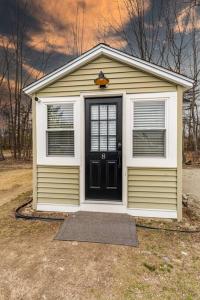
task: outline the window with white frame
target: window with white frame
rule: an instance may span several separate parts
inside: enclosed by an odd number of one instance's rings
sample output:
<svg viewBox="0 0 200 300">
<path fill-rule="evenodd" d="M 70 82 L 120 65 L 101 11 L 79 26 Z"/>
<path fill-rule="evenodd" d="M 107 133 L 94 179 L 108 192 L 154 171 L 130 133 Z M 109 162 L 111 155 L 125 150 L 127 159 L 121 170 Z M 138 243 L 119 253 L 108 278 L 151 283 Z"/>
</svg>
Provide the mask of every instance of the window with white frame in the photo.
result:
<svg viewBox="0 0 200 300">
<path fill-rule="evenodd" d="M 137 100 L 133 102 L 133 119 L 132 142 L 132 153 L 133 157 L 165 157 L 166 153 L 166 133 L 165 110 L 165 100 Z"/>
<path fill-rule="evenodd" d="M 47 107 L 47 156 L 65 156 L 74 157 L 74 103 L 66 103 L 64 104 L 48 104 Z"/>
</svg>

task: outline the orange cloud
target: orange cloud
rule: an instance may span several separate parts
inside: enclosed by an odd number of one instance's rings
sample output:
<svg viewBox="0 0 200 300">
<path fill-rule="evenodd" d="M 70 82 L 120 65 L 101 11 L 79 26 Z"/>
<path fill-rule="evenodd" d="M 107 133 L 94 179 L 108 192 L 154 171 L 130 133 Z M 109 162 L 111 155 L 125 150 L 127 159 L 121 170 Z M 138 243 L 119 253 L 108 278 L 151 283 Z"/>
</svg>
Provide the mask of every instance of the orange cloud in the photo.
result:
<svg viewBox="0 0 200 300">
<path fill-rule="evenodd" d="M 174 31 L 177 32 L 185 32 L 189 33 L 193 31 L 194 28 L 199 29 L 200 29 L 200 20 L 195 6 L 192 7 L 188 5 L 188 6 L 183 8 L 180 12 L 177 17 L 176 23 L 174 27 Z M 189 19 L 188 17 L 189 15 Z"/>
<path fill-rule="evenodd" d="M 45 75 L 45 73 L 44 72 L 40 70 L 40 71 L 37 69 L 25 63 L 23 64 L 23 68 L 27 73 L 30 78 L 32 78 L 37 79 Z"/>
<path fill-rule="evenodd" d="M 73 54 L 78 47 L 79 52 L 84 52 L 102 40 L 98 38 L 99 34 L 107 33 L 111 28 L 111 24 L 115 24 L 119 28 L 127 22 L 129 17 L 127 9 L 125 5 L 126 0 L 103 0 L 99 1 L 91 0 L 81 0 L 77 1 L 71 0 L 42 0 L 38 0 L 41 16 L 38 17 L 42 20 L 43 32 L 32 35 L 28 44 L 35 49 L 40 50 L 49 50 L 53 48 L 60 53 Z M 111 46 L 118 47 L 124 46 L 124 41 L 120 40 L 120 38 L 112 39 L 110 38 L 103 42 L 109 42 Z M 149 0 L 142 0 L 144 4 L 145 9 L 149 9 Z"/>
<path fill-rule="evenodd" d="M 1 35 L 0 36 L 0 46 L 4 48 L 12 50 L 11 49 L 15 50 L 13 49 L 15 49 L 15 44 L 14 46 L 13 41 L 11 41 L 8 37 Z"/>
</svg>

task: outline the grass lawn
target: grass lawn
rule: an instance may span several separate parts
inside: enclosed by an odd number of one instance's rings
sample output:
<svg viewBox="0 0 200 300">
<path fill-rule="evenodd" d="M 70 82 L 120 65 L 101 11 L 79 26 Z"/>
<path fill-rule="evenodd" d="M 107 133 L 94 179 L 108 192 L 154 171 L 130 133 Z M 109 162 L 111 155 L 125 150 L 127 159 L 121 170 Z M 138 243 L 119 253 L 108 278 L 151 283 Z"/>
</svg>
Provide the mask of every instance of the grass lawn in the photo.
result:
<svg viewBox="0 0 200 300">
<path fill-rule="evenodd" d="M 184 300 L 200 299 L 200 234 L 195 234 L 174 233 L 137 229 L 140 244 L 138 248 L 120 246 L 84 243 L 55 241 L 53 239 L 61 223 L 54 223 L 35 221 L 14 220 L 14 210 L 19 204 L 23 203 L 30 192 L 26 192 L 15 199 L 4 204 L 0 208 L 0 299 L 16 300 L 21 299 L 46 299 L 50 300 L 61 299 L 104 299 L 128 299 L 149 299 L 173 299 Z M 26 167 L 27 172 L 31 171 Z"/>
</svg>

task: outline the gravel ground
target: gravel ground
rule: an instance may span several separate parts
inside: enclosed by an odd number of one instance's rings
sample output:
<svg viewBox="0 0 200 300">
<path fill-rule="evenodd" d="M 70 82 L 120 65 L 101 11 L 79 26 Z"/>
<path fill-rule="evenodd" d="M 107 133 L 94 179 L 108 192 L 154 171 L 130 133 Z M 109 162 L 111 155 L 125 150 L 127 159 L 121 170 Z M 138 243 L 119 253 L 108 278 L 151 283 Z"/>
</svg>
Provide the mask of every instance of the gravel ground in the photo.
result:
<svg viewBox="0 0 200 300">
<path fill-rule="evenodd" d="M 200 168 L 187 168 L 183 169 L 183 193 L 187 193 L 192 195 L 196 198 L 200 200 Z"/>
</svg>

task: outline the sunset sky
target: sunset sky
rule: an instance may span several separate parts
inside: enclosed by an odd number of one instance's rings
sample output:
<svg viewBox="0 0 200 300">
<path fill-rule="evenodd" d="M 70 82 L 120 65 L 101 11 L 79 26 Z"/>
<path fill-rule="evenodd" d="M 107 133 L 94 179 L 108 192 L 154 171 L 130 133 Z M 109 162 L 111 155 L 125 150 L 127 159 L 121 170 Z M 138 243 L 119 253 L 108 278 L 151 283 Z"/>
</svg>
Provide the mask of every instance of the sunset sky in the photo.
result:
<svg viewBox="0 0 200 300">
<path fill-rule="evenodd" d="M 126 5 L 127 0 L 103 0 L 99 1 L 93 0 L 40 0 L 28 1 L 22 0 L 17 2 L 19 3 L 19 8 L 18 15 L 25 21 L 26 27 L 25 47 L 26 57 L 26 61 L 23 68 L 28 72 L 40 69 L 39 61 L 43 52 L 49 56 L 47 71 L 50 71 L 59 66 L 65 63 L 75 55 L 83 52 L 94 46 L 100 42 L 105 42 L 114 47 L 129 51 L 128 46 L 120 34 L 120 31 L 127 30 L 131 41 L 130 17 L 127 12 Z M 16 0 L 1 0 L 0 9 L 0 48 L 5 44 L 13 32 L 17 16 L 16 9 Z M 153 8 L 155 13 L 159 15 L 159 11 L 161 0 L 144 0 L 144 10 L 147 17 L 150 13 Z M 179 0 L 178 15 L 181 27 L 187 10 L 187 3 L 183 4 L 183 0 Z M 112 29 L 113 24 L 118 30 L 119 34 L 113 34 Z M 200 23 L 197 17 L 196 27 L 200 28 Z M 165 4 L 170 4 L 172 0 L 165 0 Z M 12 49 L 12 44 L 8 46 Z M 23 4 L 27 1 L 27 5 Z"/>
</svg>

